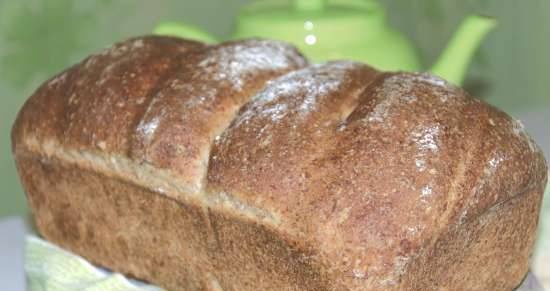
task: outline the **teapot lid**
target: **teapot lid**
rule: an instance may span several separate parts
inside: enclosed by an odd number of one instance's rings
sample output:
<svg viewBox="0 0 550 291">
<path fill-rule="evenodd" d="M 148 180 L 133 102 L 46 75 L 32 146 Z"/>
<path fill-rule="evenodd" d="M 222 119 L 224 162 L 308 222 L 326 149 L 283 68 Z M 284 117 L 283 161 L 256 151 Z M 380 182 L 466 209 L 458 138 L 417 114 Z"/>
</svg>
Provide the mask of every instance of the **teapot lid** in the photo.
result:
<svg viewBox="0 0 550 291">
<path fill-rule="evenodd" d="M 243 8 L 237 19 L 235 32 L 233 37 L 237 38 L 246 37 L 263 37 L 283 40 L 295 43 L 303 42 L 307 45 L 313 45 L 320 39 L 332 42 L 348 43 L 352 42 L 356 45 L 361 42 L 369 41 L 366 37 L 375 35 L 379 32 L 384 31 L 385 23 L 385 12 L 381 5 L 375 0 L 292 0 L 288 1 L 272 0 L 263 0 L 248 5 Z"/>
</svg>

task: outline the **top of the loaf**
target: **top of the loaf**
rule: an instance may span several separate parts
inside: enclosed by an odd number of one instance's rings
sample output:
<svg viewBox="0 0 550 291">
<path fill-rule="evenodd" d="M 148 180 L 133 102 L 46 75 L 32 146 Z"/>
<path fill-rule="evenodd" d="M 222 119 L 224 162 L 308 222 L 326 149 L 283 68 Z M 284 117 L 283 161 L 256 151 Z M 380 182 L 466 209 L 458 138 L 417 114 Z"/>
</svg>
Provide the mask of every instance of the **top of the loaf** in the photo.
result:
<svg viewBox="0 0 550 291">
<path fill-rule="evenodd" d="M 381 72 L 363 64 L 347 61 L 311 64 L 294 48 L 286 43 L 264 40 L 243 40 L 209 46 L 191 41 L 168 37 L 149 36 L 130 39 L 89 57 L 43 84 L 28 100 L 19 114 L 11 135 L 15 156 L 29 154 L 50 157 L 117 176 L 183 202 L 203 204 L 243 219 L 252 219 L 272 227 L 302 245 L 341 260 L 338 271 L 356 280 L 373 280 L 382 286 L 394 284 L 415 252 L 447 228 L 475 218 L 497 205 L 544 183 L 546 179 L 546 163 L 539 149 L 525 132 L 520 122 L 437 77 L 424 73 Z"/>
</svg>

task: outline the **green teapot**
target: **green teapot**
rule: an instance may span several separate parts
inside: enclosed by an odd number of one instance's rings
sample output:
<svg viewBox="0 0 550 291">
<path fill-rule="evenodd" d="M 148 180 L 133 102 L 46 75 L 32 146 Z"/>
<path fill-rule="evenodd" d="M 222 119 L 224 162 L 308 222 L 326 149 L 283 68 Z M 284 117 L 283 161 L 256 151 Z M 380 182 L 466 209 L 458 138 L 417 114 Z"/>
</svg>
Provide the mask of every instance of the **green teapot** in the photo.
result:
<svg viewBox="0 0 550 291">
<path fill-rule="evenodd" d="M 349 59 L 367 63 L 381 70 L 396 71 L 422 71 L 414 46 L 402 35 L 387 25 L 385 9 L 375 0 L 294 0 L 290 1 L 272 0 L 263 0 L 245 6 L 239 15 L 231 39 L 258 37 L 282 40 L 292 43 L 314 62 L 320 62 L 332 59 Z M 492 18 L 474 15 L 465 19 L 438 60 L 430 71 L 435 74 L 457 85 L 461 84 L 472 56 L 488 32 L 495 27 L 496 21 Z M 215 38 L 199 28 L 180 23 L 160 23 L 153 32 L 160 35 L 170 35 L 194 39 L 210 43 L 218 42 Z"/>
</svg>

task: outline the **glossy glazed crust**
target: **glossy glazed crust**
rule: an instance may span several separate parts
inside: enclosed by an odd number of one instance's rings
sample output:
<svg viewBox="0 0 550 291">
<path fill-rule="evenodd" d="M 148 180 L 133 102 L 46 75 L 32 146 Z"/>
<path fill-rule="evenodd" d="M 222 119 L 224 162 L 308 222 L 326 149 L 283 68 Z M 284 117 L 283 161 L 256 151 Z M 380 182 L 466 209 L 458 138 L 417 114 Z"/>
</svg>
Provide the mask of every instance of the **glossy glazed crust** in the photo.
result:
<svg viewBox="0 0 550 291">
<path fill-rule="evenodd" d="M 294 48 L 278 42 L 250 40 L 211 46 L 173 38 L 145 37 L 126 41 L 87 59 L 46 83 L 32 96 L 21 111 L 12 131 L 13 151 L 40 230 L 48 238 L 100 264 L 176 289 L 197 290 L 202 282 L 217 281 L 223 290 L 257 290 L 253 287 L 226 278 L 247 276 L 205 254 L 206 269 L 192 263 L 186 270 L 198 278 L 179 281 L 164 273 L 172 270 L 155 262 L 141 262 L 138 255 L 124 255 L 124 247 L 116 244 L 109 248 L 122 264 L 109 260 L 105 248 L 91 243 L 89 234 L 74 238 L 55 217 L 64 216 L 59 206 L 69 203 L 73 209 L 82 209 L 92 202 L 71 204 L 70 194 L 78 201 L 91 190 L 54 189 L 52 180 L 74 180 L 107 189 L 111 179 L 126 186 L 114 186 L 101 195 L 128 200 L 134 195 L 141 201 L 163 201 L 141 217 L 129 208 L 128 232 L 155 238 L 154 228 L 143 230 L 138 226 L 169 208 L 193 208 L 191 218 L 223 214 L 223 222 L 246 224 L 251 236 L 240 240 L 245 245 L 265 238 L 308 259 L 296 260 L 268 252 L 241 260 L 252 276 L 268 276 L 278 268 L 286 268 L 287 277 L 264 281 L 263 290 L 310 290 L 295 281 L 319 282 L 313 290 L 415 290 L 421 285 L 423 290 L 464 290 L 507 290 L 518 283 L 527 267 L 547 171 L 543 155 L 517 121 L 438 78 L 426 74 L 384 73 L 362 64 L 340 61 L 311 66 Z M 90 223 L 94 212 L 84 211 L 70 230 L 109 237 L 109 229 Z M 199 237 L 201 231 L 215 232 L 209 220 L 200 227 L 183 224 L 181 228 Z M 431 275 L 446 267 L 457 275 L 435 284 Z M 500 248 L 485 259 L 491 263 L 483 266 L 471 260 L 492 248 Z M 205 242 L 189 245 L 190 253 L 177 259 L 190 260 L 193 252 L 204 252 Z M 228 244 L 239 241 L 239 233 L 227 233 Z M 487 276 L 485 282 L 473 282 L 472 273 Z M 263 260 L 278 260 L 276 264 L 257 264 Z M 39 169 L 51 166 L 53 174 Z M 188 282 L 189 286 L 179 286 L 176 282 Z M 157 236 L 169 235 L 167 228 Z M 494 231 L 502 224 L 506 231 Z M 475 244 L 481 238 L 485 246 Z"/>
</svg>

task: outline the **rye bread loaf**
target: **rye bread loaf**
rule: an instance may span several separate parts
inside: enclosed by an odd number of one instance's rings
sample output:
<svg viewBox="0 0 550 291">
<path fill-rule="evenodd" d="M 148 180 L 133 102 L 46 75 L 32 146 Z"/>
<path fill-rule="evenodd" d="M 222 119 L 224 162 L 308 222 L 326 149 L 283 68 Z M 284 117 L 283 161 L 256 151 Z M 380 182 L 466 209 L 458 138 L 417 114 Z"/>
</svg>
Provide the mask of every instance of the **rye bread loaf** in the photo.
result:
<svg viewBox="0 0 550 291">
<path fill-rule="evenodd" d="M 244 40 L 209 46 L 177 38 L 148 36 L 129 39 L 88 58 L 46 82 L 30 97 L 19 114 L 12 131 L 13 150 L 18 170 L 40 233 L 49 240 L 101 266 L 174 290 L 246 291 L 251 290 L 303 290 L 366 291 L 383 290 L 510 291 L 519 284 L 526 272 L 535 236 L 542 195 L 547 177 L 547 167 L 542 153 L 525 132 L 520 122 L 436 77 L 422 73 L 381 72 L 363 64 L 346 61 L 311 64 L 294 48 L 284 43 L 264 40 Z"/>
</svg>

